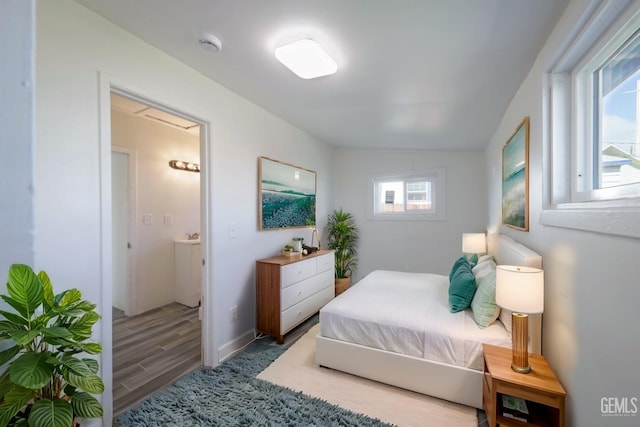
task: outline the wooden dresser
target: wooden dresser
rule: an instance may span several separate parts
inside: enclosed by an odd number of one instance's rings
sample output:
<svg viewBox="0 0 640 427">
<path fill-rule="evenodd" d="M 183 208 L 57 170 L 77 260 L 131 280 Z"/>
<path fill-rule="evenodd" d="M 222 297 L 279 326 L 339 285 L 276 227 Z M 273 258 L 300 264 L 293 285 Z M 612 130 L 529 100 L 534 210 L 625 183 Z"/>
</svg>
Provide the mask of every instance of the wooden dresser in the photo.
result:
<svg viewBox="0 0 640 427">
<path fill-rule="evenodd" d="M 334 279 L 334 251 L 322 250 L 307 256 L 295 255 L 290 257 L 278 256 L 256 261 L 257 311 L 257 332 L 275 336 L 279 342 L 283 343 L 285 334 L 314 314 L 335 296 Z"/>
</svg>

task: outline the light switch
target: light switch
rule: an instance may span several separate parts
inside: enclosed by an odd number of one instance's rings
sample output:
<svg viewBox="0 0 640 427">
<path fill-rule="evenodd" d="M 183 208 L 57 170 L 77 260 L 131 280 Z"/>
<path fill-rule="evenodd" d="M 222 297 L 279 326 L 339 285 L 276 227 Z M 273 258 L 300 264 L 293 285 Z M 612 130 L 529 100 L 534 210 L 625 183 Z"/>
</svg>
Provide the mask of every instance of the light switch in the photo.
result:
<svg viewBox="0 0 640 427">
<path fill-rule="evenodd" d="M 168 214 L 164 214 L 163 221 L 165 226 L 166 225 L 171 225 L 172 223 L 172 215 Z"/>
<path fill-rule="evenodd" d="M 143 214 L 143 224 L 146 225 L 152 225 L 153 223 L 153 214 L 147 213 L 149 214 Z"/>
<path fill-rule="evenodd" d="M 228 228 L 228 232 L 229 238 L 236 238 L 238 237 L 238 233 L 237 224 L 235 223 L 230 223 Z"/>
</svg>

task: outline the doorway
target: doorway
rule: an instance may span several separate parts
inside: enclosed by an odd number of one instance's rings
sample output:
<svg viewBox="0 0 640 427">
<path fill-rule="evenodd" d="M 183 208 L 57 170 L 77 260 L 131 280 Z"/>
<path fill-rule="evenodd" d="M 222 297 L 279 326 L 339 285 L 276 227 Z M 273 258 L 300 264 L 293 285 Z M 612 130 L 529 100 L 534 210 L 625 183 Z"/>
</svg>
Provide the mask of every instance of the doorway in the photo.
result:
<svg viewBox="0 0 640 427">
<path fill-rule="evenodd" d="M 199 314 L 202 298 L 200 239 L 202 232 L 201 174 L 190 170 L 173 169 L 169 166 L 176 161 L 199 165 L 201 151 L 200 124 L 149 104 L 138 98 L 111 92 L 112 253 L 112 323 L 113 409 L 114 415 L 134 405 L 156 390 L 169 384 L 202 364 L 202 328 Z M 199 250 L 190 266 L 196 270 L 192 278 L 180 273 L 176 247 L 187 241 Z M 185 288 L 193 289 L 194 285 L 185 286 L 184 282 L 197 280 L 197 295 L 186 302 L 182 296 Z"/>
</svg>

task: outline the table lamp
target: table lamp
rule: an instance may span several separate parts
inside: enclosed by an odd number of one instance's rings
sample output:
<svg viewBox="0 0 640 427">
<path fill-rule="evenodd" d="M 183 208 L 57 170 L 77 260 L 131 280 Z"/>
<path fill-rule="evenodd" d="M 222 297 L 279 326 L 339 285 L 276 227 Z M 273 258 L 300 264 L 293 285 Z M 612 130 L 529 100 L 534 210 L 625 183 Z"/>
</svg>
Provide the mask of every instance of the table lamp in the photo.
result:
<svg viewBox="0 0 640 427">
<path fill-rule="evenodd" d="M 544 298 L 544 274 L 542 270 L 536 268 L 521 266 L 499 265 L 496 269 L 496 302 L 500 307 L 512 311 L 512 369 L 516 372 L 528 374 L 531 370 L 528 360 L 528 314 L 537 314 L 543 312 Z"/>
<path fill-rule="evenodd" d="M 470 254 L 481 254 L 486 252 L 486 237 L 484 233 L 463 233 L 462 238 L 462 252 Z"/>
</svg>

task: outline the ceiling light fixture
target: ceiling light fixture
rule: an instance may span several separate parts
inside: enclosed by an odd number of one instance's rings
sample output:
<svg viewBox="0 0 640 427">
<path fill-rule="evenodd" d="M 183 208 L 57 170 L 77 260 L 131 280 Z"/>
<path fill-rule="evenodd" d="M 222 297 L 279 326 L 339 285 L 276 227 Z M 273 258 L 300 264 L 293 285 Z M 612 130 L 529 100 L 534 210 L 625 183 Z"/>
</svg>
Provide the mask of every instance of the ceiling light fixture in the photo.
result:
<svg viewBox="0 0 640 427">
<path fill-rule="evenodd" d="M 199 45 L 204 49 L 210 51 L 215 52 L 219 52 L 222 48 L 222 44 L 221 40 L 213 35 L 208 33 L 204 33 L 198 40 Z"/>
<path fill-rule="evenodd" d="M 298 76 L 304 79 L 311 79 L 328 75 L 333 74 L 337 71 L 338 66 L 334 59 L 315 41 L 311 39 L 303 39 L 282 46 L 276 49 L 275 54 L 276 58 Z"/>
</svg>

